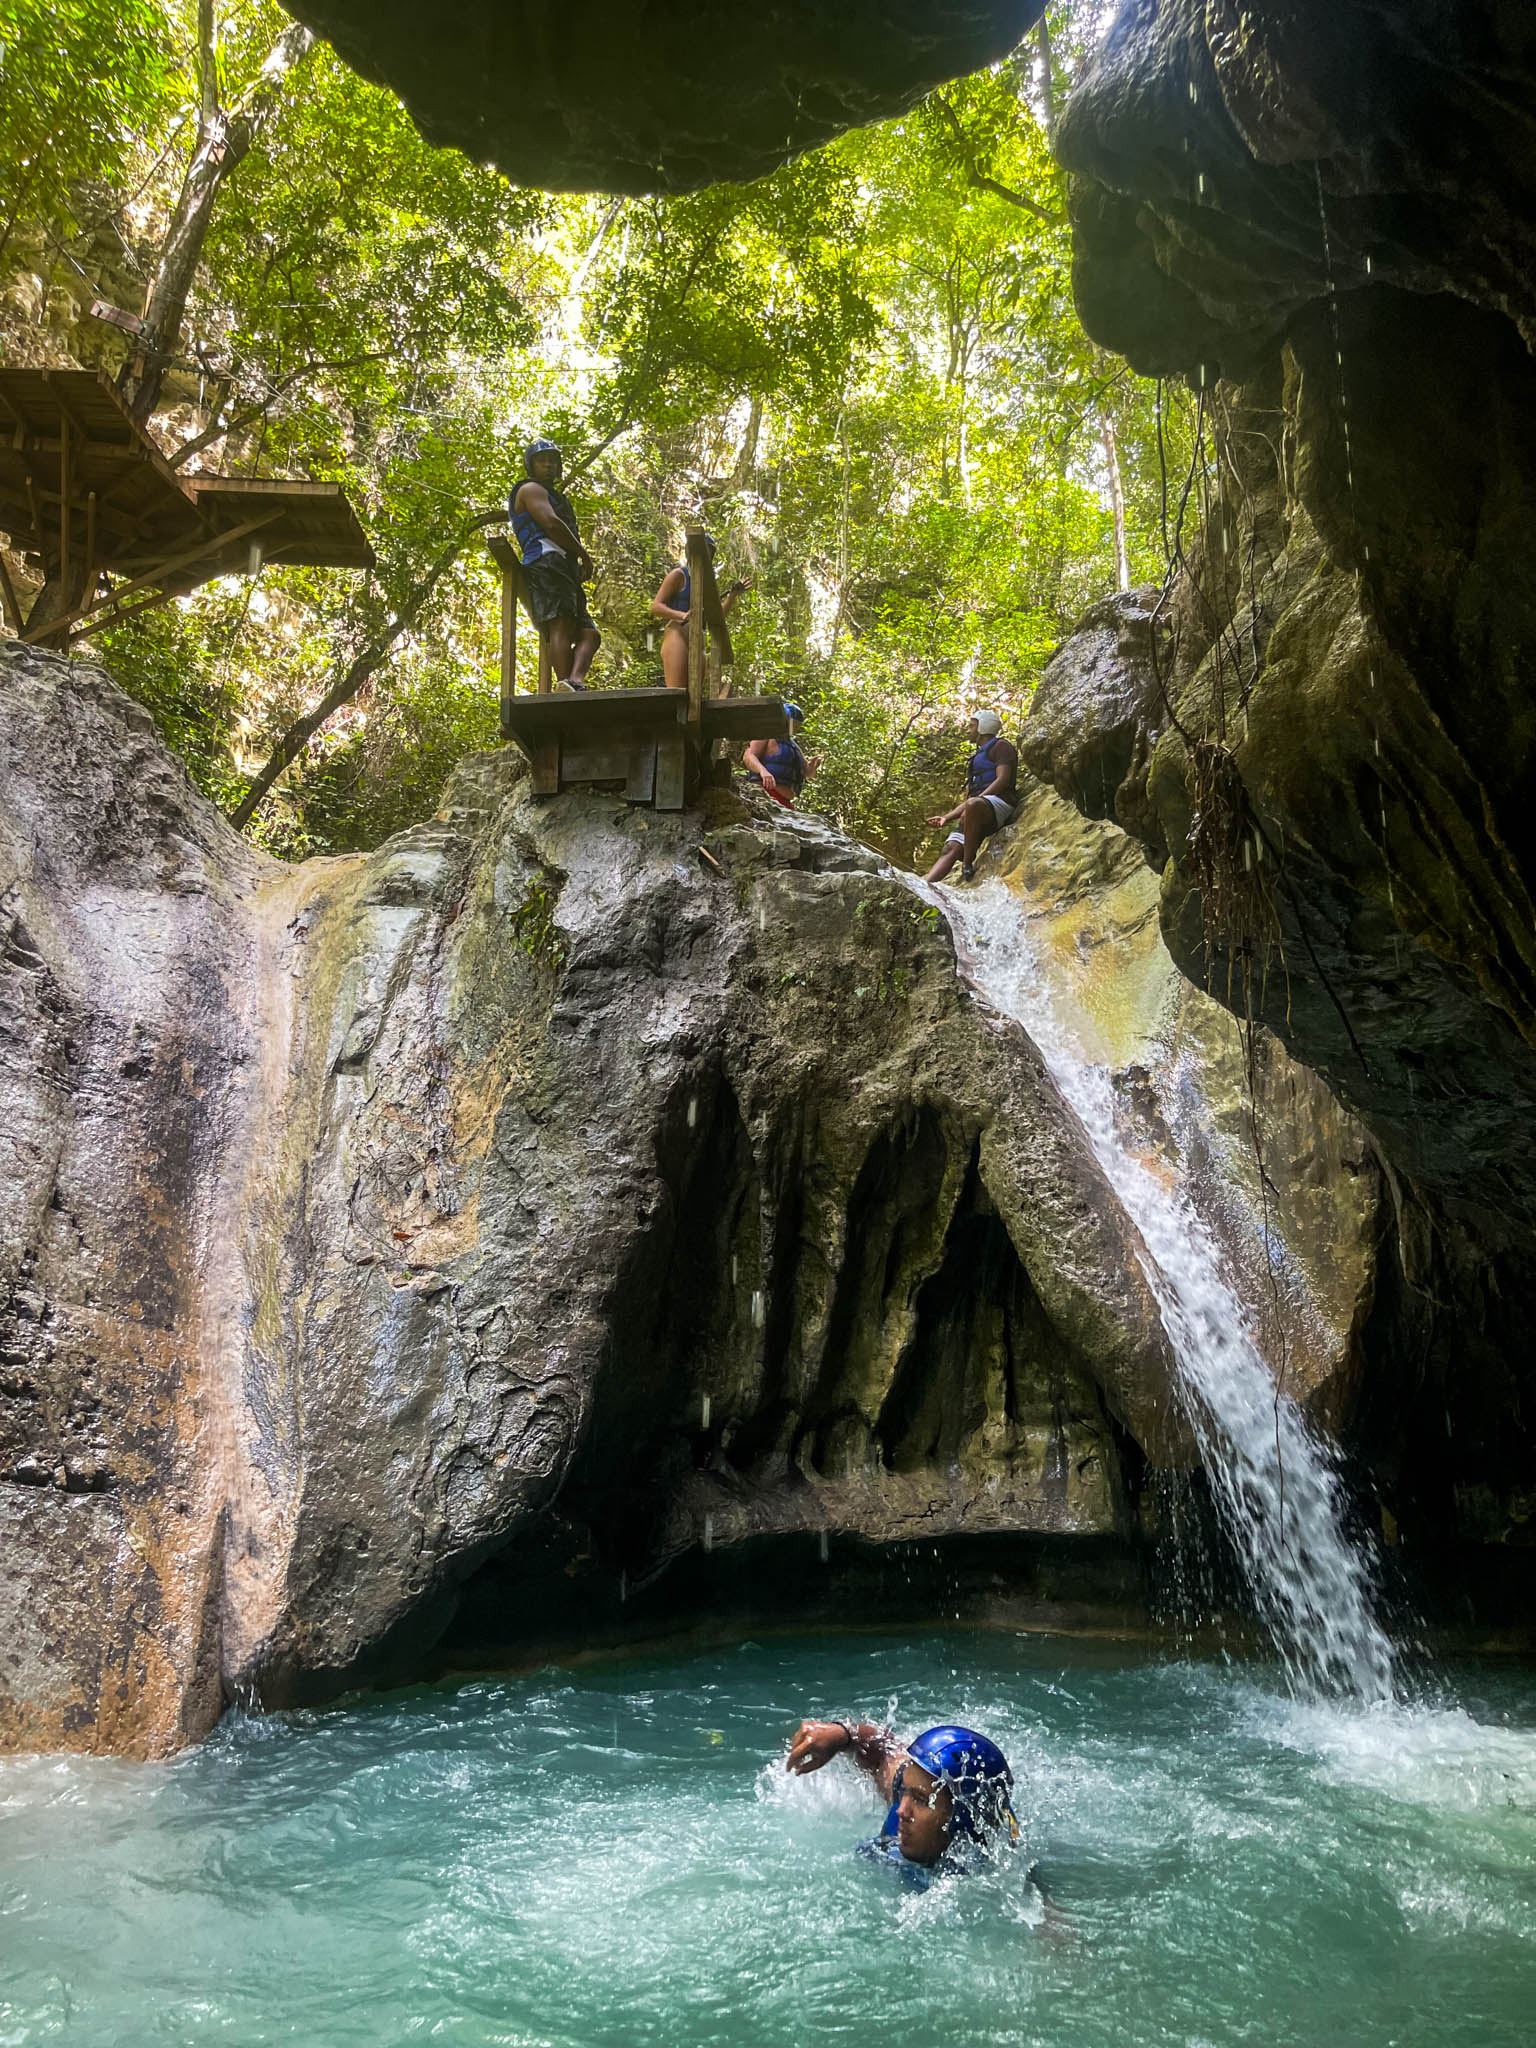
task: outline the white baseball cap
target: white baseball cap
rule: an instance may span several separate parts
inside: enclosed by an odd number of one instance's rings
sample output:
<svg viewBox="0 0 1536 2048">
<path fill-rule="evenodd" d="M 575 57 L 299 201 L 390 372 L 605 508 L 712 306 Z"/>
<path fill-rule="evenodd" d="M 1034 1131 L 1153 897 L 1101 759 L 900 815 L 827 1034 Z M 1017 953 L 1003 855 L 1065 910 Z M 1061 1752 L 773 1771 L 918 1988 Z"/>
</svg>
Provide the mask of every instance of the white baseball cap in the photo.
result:
<svg viewBox="0 0 1536 2048">
<path fill-rule="evenodd" d="M 981 734 L 991 736 L 999 734 L 1002 728 L 1001 718 L 996 712 L 989 710 L 981 710 L 974 714 L 975 722 Z"/>
</svg>

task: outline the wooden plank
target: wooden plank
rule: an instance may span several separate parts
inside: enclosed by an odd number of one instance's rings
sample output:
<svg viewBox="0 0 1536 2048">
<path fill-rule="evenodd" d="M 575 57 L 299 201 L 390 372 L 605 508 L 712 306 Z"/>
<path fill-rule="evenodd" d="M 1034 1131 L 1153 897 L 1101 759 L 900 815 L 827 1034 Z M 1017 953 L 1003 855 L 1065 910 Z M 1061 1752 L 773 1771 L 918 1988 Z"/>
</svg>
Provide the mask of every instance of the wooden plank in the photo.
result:
<svg viewBox="0 0 1536 2048">
<path fill-rule="evenodd" d="M 532 794 L 540 796 L 553 796 L 559 792 L 561 781 L 561 749 L 559 739 L 555 738 L 542 742 L 532 749 L 530 756 L 532 775 Z"/>
<path fill-rule="evenodd" d="M 685 802 L 688 746 L 686 732 L 680 731 L 659 740 L 656 747 L 655 790 L 654 803 L 657 810 L 682 810 Z"/>
<path fill-rule="evenodd" d="M 626 799 L 632 803 L 651 804 L 655 792 L 658 748 L 654 739 L 636 741 L 629 750 L 629 764 L 625 792 Z"/>
<path fill-rule="evenodd" d="M 703 707 L 702 730 L 706 740 L 722 739 L 735 743 L 755 738 L 786 737 L 789 730 L 781 699 L 774 697 L 724 697 L 707 701 Z"/>
<path fill-rule="evenodd" d="M 631 743 L 624 739 L 604 743 L 596 741 L 583 744 L 567 738 L 561 745 L 560 780 L 563 788 L 579 782 L 628 780 Z"/>
</svg>

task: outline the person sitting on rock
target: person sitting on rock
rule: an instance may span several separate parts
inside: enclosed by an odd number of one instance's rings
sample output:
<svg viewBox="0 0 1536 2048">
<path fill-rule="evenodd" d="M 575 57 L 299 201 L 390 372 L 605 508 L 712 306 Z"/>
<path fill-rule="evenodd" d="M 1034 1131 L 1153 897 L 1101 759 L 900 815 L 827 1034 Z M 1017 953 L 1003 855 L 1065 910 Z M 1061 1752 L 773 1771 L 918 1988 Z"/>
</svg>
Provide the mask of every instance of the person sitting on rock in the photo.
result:
<svg viewBox="0 0 1536 2048">
<path fill-rule="evenodd" d="M 1001 736 L 1001 718 L 990 709 L 976 713 L 968 723 L 967 736 L 977 743 L 967 768 L 967 795 L 953 811 L 926 819 L 933 827 L 959 825 L 949 836 L 942 854 L 924 879 L 931 884 L 945 879 L 959 859 L 963 880 L 972 880 L 977 856 L 983 840 L 1010 822 L 1016 809 L 1017 751 Z"/>
<path fill-rule="evenodd" d="M 663 580 L 651 602 L 651 615 L 666 622 L 661 647 L 664 680 L 667 687 L 682 690 L 687 688 L 688 639 L 687 630 L 692 595 L 691 574 L 685 560 L 675 566 Z M 721 595 L 721 612 L 728 617 L 737 599 L 751 590 L 750 582 L 737 579 Z M 712 564 L 718 551 L 714 539 L 705 534 L 703 545 Z"/>
<path fill-rule="evenodd" d="M 1004 1754 L 987 1736 L 952 1723 L 930 1728 L 904 1747 L 890 1731 L 866 1722 L 803 1721 L 795 1731 L 785 1762 L 786 1771 L 801 1775 L 817 1771 L 841 1754 L 848 1754 L 890 1805 L 879 1834 L 857 1846 L 857 1853 L 895 1870 L 905 1881 L 922 1886 L 943 1872 L 973 1870 L 989 1859 L 997 1846 L 1017 1844 L 1020 1830 L 1011 1805 L 1012 1774 Z"/>
<path fill-rule="evenodd" d="M 818 763 L 816 757 L 806 757 L 795 736 L 803 723 L 803 712 L 797 704 L 785 701 L 783 709 L 791 730 L 788 738 L 772 739 L 757 738 L 748 743 L 744 755 L 744 767 L 757 778 L 764 790 L 785 808 L 793 809 L 807 779 L 813 774 Z"/>
<path fill-rule="evenodd" d="M 518 543 L 532 617 L 547 639 L 555 690 L 585 690 L 585 676 L 601 640 L 587 605 L 583 584 L 593 576 L 593 562 L 580 537 L 574 508 L 559 488 L 563 467 L 562 450 L 551 440 L 536 439 L 524 450 L 524 476 L 509 498 L 511 520 Z"/>
</svg>

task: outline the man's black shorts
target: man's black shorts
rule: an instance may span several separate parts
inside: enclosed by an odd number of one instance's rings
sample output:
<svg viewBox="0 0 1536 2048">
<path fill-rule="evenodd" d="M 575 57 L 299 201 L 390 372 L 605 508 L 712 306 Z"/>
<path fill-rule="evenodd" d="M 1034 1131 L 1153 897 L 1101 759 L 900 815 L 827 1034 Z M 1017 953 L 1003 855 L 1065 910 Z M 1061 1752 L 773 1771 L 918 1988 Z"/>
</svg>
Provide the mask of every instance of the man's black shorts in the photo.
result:
<svg viewBox="0 0 1536 2048">
<path fill-rule="evenodd" d="M 533 619 L 541 627 L 561 618 L 573 622 L 578 630 L 593 627 L 594 623 L 588 609 L 582 585 L 568 557 L 547 555 L 523 567 Z"/>
</svg>

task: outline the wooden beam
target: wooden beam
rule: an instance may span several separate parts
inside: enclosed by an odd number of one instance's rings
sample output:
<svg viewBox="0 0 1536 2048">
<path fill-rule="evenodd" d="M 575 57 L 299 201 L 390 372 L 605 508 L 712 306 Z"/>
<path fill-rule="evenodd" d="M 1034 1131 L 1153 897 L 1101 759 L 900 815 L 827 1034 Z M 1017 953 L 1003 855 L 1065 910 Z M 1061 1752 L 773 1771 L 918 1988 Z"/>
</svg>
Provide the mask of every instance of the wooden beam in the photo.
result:
<svg viewBox="0 0 1536 2048">
<path fill-rule="evenodd" d="M 81 626 L 69 631 L 68 638 L 70 643 L 92 637 L 99 632 L 111 629 L 127 620 L 169 604 L 185 593 L 179 589 L 158 592 L 123 609 L 110 608 L 100 613 L 95 613 Z"/>
<path fill-rule="evenodd" d="M 690 738 L 698 739 L 706 681 L 705 614 L 705 577 L 709 567 L 707 540 L 702 529 L 689 528 L 686 535 L 686 559 L 690 583 L 690 602 L 687 629 L 687 679 L 688 707 L 687 716 Z"/>
<path fill-rule="evenodd" d="M 18 601 L 10 574 L 2 554 L 0 554 L 0 597 L 14 634 L 19 638 L 23 629 L 23 622 Z"/>
<path fill-rule="evenodd" d="M 68 582 L 70 550 L 70 425 L 69 414 L 61 412 L 60 465 L 59 579 L 66 604 L 69 597 Z"/>
<path fill-rule="evenodd" d="M 183 568 L 191 566 L 204 556 L 220 552 L 231 543 L 281 517 L 280 508 L 220 534 L 207 536 L 195 547 L 157 563 L 153 568 L 95 601 L 82 604 L 38 631 L 56 631 L 90 616 L 108 605 L 118 606 L 123 598 Z M 29 632 L 24 638 L 30 641 L 36 636 Z M 172 591 L 169 596 L 184 594 Z"/>
<path fill-rule="evenodd" d="M 25 479 L 25 486 L 32 522 L 32 531 L 37 537 L 38 551 L 43 557 L 45 579 L 47 572 L 46 543 L 44 527 L 32 476 L 28 474 Z"/>
</svg>

